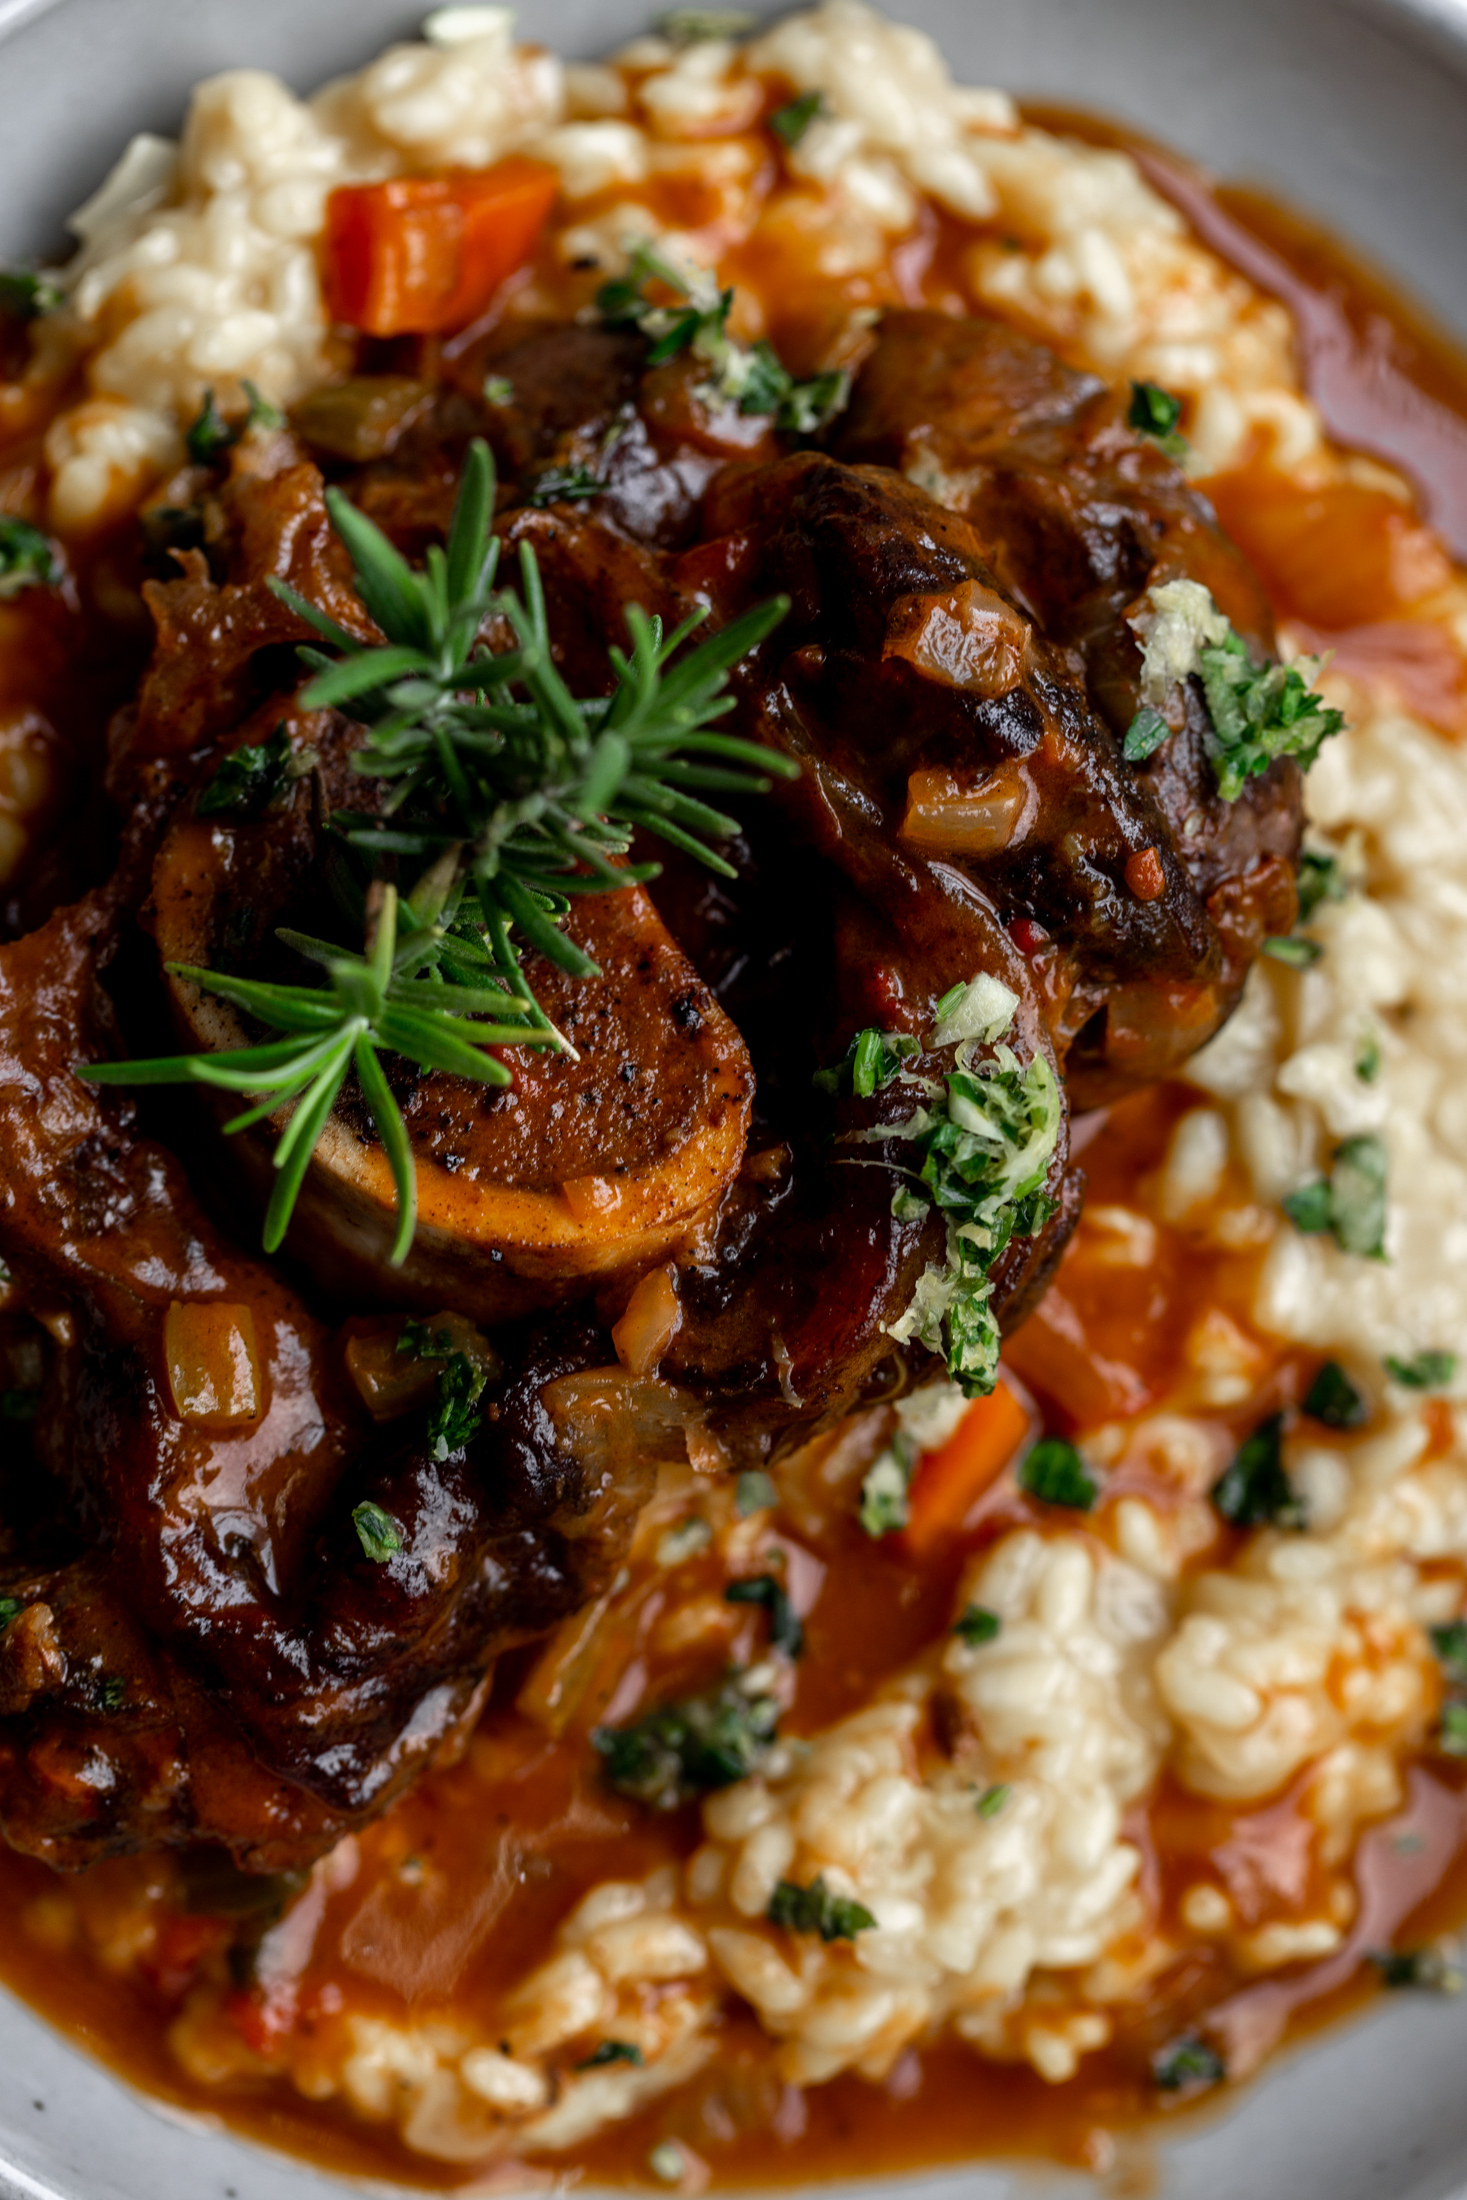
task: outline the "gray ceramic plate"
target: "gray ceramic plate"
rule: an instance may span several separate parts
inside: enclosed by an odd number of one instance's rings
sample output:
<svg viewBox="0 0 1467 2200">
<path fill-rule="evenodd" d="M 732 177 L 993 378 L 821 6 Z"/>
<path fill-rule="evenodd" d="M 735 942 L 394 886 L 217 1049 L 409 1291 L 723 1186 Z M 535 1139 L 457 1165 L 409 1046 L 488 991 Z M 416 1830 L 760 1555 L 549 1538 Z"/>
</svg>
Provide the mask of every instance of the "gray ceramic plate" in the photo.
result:
<svg viewBox="0 0 1467 2200">
<path fill-rule="evenodd" d="M 936 33 L 961 79 L 1107 110 L 1234 176 L 1259 181 L 1354 239 L 1467 336 L 1467 0 L 886 0 L 891 11 Z M 176 129 L 190 84 L 233 63 L 274 68 L 302 90 L 364 59 L 427 12 L 405 0 L 0 0 L 0 259 L 59 246 L 63 213 L 92 191 L 134 129 Z M 1467 2194 L 1467 2004 L 1406 1997 L 1280 2063 L 1223 2116 L 1159 2149 L 1155 2200 L 1440 2200 Z M 344 2200 L 348 2187 L 193 2122 L 157 2111 L 85 2060 L 19 2005 L 0 1994 L 0 2196 L 15 2200 Z M 648 0 L 523 0 L 527 33 L 572 55 L 591 55 L 645 25 Z M 998 2171 L 957 2171 L 923 2181 L 924 2200 L 1004 2200 L 1016 2182 Z M 1043 2188 L 1081 2200 L 1089 2184 L 1068 2178 Z"/>
</svg>

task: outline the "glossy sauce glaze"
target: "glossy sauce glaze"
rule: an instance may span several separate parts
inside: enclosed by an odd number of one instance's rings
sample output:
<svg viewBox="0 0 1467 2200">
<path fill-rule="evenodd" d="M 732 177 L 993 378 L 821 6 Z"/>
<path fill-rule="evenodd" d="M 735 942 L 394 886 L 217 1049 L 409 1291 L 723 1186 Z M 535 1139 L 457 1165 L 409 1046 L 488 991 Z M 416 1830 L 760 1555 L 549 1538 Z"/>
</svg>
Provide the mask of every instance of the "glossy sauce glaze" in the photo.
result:
<svg viewBox="0 0 1467 2200">
<path fill-rule="evenodd" d="M 695 1813 L 654 1821 L 601 1785 L 585 1742 L 591 1728 L 709 1679 L 709 1650 L 680 1651 L 655 1577 L 635 1584 L 562 1717 L 547 1711 L 555 1682 L 539 1652 L 505 1661 L 489 1717 L 461 1754 L 358 1838 L 354 1867 L 273 1928 L 268 1910 L 241 1928 L 237 1890 L 185 1879 L 167 1857 L 116 1861 L 69 1882 L 9 1852 L 0 1855 L 0 1974 L 31 2003 L 148 2090 L 222 2116 L 237 2129 L 335 2166 L 447 2189 L 463 2179 L 310 2096 L 310 2039 L 329 2062 L 348 2013 L 490 2012 L 582 1891 L 608 1876 L 635 1878 L 692 1850 Z M 1362 1903 L 1343 1946 L 1324 1963 L 1249 1983 L 1203 1951 L 1129 2012 L 1116 2038 L 1061 2089 L 948 2042 L 905 2055 L 883 2087 L 847 2078 L 804 2092 L 782 2086 L 752 2022 L 730 2018 L 715 2063 L 685 2090 L 579 2154 L 589 2171 L 640 2182 L 653 2141 L 681 2137 L 730 2185 L 896 2169 L 980 2154 L 1037 2154 L 1104 2168 L 1116 2133 L 1158 2115 L 1150 2055 L 1203 2008 L 1241 2076 L 1288 2031 L 1352 2008 L 1376 1986 L 1371 1952 L 1419 1943 L 1458 1915 L 1467 1891 L 1467 1795 L 1454 1768 L 1435 1758 L 1412 1769 L 1407 1809 L 1364 1835 L 1354 1865 Z M 1214 246 L 1295 310 L 1315 393 L 1342 437 L 1427 476 L 1445 497 L 1453 452 L 1467 453 L 1467 372 L 1337 248 L 1252 197 L 1208 190 L 1190 171 L 1139 148 L 1150 172 Z M 1423 614 L 1451 570 L 1433 535 L 1388 491 L 1352 483 L 1304 500 L 1261 457 L 1243 473 L 1208 485 L 1226 524 L 1258 564 L 1280 615 L 1351 665 L 1398 679 L 1405 698 L 1446 731 L 1464 731 L 1463 663 Z M 1248 1320 L 1257 1254 L 1213 1248 L 1158 1223 L 1155 1258 L 1120 1292 L 1097 1229 L 1083 1225 L 1049 1296 L 1007 1355 L 1054 1427 L 1090 1426 L 1170 1401 L 1189 1411 L 1187 1342 L 1199 1319 L 1220 1308 L 1255 1348 L 1252 1394 L 1224 1419 L 1235 1437 L 1304 1393 L 1314 1366 L 1256 1334 Z M 845 1509 L 788 1506 L 775 1522 L 801 1590 L 808 1644 L 786 1730 L 809 1733 L 850 1710 L 943 1630 L 963 1559 L 1031 1511 L 1007 1483 L 975 1507 L 953 1543 L 926 1557 L 866 1539 Z M 1239 1812 L 1163 1785 L 1129 1823 L 1163 1918 L 1198 1877 L 1215 1879 L 1251 1923 L 1298 1908 L 1315 1867 L 1289 1795 Z M 37 713 L 61 785 L 94 764 L 107 699 L 127 691 L 140 645 L 126 586 L 112 587 L 113 620 L 89 709 L 61 673 L 67 641 L 99 633 L 95 617 L 52 639 L 47 623 L 75 616 L 26 599 L 0 610 L 5 709 Z M 1169 1087 L 1116 1108 L 1085 1147 L 1092 1209 L 1140 1206 L 1188 1094 Z M 944 227 L 934 216 L 896 272 L 904 303 L 942 302 Z M 217 2083 L 184 2079 L 169 2035 L 187 2026 L 195 2071 L 216 2051 Z M 1341 326 L 1386 370 L 1339 376 Z M 715 1662 L 749 1655 L 754 1637 L 746 1619 L 720 1637 Z M 88 595 L 108 601 L 111 550 L 92 564 Z M 1467 470 L 1460 503 L 1432 506 L 1444 531 L 1467 512 Z M 14 471 L 32 462 L 20 437 L 0 457 Z M 778 336 L 799 366 L 795 314 Z M 3 1339 L 15 1365 L 26 1335 L 12 1324 Z"/>
</svg>

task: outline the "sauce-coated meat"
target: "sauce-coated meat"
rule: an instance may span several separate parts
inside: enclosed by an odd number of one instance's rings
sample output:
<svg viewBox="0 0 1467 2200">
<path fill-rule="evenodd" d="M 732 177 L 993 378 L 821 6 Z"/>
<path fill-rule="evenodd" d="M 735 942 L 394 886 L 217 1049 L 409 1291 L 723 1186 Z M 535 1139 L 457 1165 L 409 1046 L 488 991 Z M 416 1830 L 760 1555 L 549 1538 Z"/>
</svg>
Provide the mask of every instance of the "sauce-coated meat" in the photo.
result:
<svg viewBox="0 0 1467 2200">
<path fill-rule="evenodd" d="M 0 954 L 0 1255 L 50 1342 L 35 1457 L 0 1582 L 27 1607 L 0 1648 L 0 1825 L 13 1843 L 62 1864 L 153 1842 L 221 1841 L 256 1869 L 306 1860 L 391 1798 L 479 1712 L 500 1653 L 556 1624 L 608 1579 L 658 1457 L 691 1457 L 706 1471 L 758 1461 L 861 1398 L 935 1370 L 888 1334 L 946 1241 L 934 1209 L 893 1208 L 890 1132 L 912 1106 L 900 1085 L 860 1098 L 815 1087 L 864 1025 L 908 1035 L 929 1078 L 954 1066 L 931 1039 L 937 1000 L 984 972 L 1016 998 L 1009 1040 L 1021 1064 L 1044 1060 L 1085 1104 L 1175 1068 L 1229 1013 L 1258 938 L 1291 922 L 1299 775 L 1278 765 L 1229 807 L 1213 793 L 1200 713 L 1143 767 L 1121 756 L 1141 662 L 1128 617 L 1157 580 L 1199 578 L 1258 649 L 1270 630 L 1255 583 L 1175 468 L 1124 425 L 1115 395 L 995 324 L 892 314 L 827 449 L 792 449 L 763 421 L 706 399 L 691 355 L 647 370 L 640 338 L 575 326 L 485 341 L 454 388 L 365 376 L 307 399 L 292 432 L 259 433 L 159 493 L 198 505 L 203 546 L 162 562 L 148 591 L 158 642 L 113 744 L 125 853 L 111 882 Z M 583 1050 L 578 1065 L 526 1055 L 504 1095 L 393 1067 L 417 1163 L 424 1228 L 405 1271 L 387 1265 L 392 1199 L 384 1155 L 351 1084 L 315 1160 L 282 1266 L 252 1254 L 277 1124 L 229 1141 L 202 1096 L 134 1105 L 78 1084 L 72 1064 L 112 1053 L 240 1044 L 250 1027 L 160 966 L 190 960 L 302 982 L 275 926 L 329 927 L 329 810 L 373 799 L 348 768 L 357 728 L 300 703 L 302 622 L 265 585 L 274 574 L 370 641 L 322 495 L 330 475 L 412 556 L 445 532 L 467 442 L 480 433 L 497 453 L 504 544 L 535 547 L 559 668 L 577 695 L 604 693 L 629 602 L 671 621 L 702 605 L 717 625 L 778 592 L 789 614 L 736 673 L 737 728 L 798 760 L 801 776 L 746 810 L 726 883 L 674 858 L 654 886 L 603 896 L 569 920 L 604 975 L 572 984 L 535 963 L 533 981 Z M 482 1391 L 469 1432 L 434 1439 L 396 1353 L 402 1313 L 478 1321 Z M 194 800 L 223 755 L 285 724 L 315 769 L 272 808 L 238 820 L 199 815 Z M 1083 1187 L 1062 1129 L 1045 1184 L 1054 1212 L 994 1268 L 994 1313 L 1010 1326 L 1034 1299 L 1074 1223 Z M 656 1267 L 668 1269 L 678 1313 L 650 1366 L 616 1366 L 609 1329 Z M 182 1335 L 230 1334 L 244 1403 L 193 1397 Z M 590 501 L 559 502 L 548 484 L 580 469 L 606 483 Z M 363 1506 L 388 1516 L 396 1542 L 374 1549 Z"/>
</svg>

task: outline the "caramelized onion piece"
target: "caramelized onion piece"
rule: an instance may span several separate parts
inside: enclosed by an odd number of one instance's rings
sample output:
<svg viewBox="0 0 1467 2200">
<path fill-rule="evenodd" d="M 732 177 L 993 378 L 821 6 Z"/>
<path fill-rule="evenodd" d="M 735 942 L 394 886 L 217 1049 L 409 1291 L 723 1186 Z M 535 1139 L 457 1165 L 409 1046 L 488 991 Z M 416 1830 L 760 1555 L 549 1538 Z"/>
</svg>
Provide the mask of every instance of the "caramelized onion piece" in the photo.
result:
<svg viewBox="0 0 1467 2200">
<path fill-rule="evenodd" d="M 253 1314 L 249 1307 L 214 1301 L 174 1302 L 170 1304 L 164 1324 L 164 1348 L 171 1398 L 180 1419 L 211 1429 L 226 1429 L 258 1421 L 262 1411 L 262 1389 Z"/>
<path fill-rule="evenodd" d="M 633 1291 L 625 1311 L 612 1330 L 612 1340 L 622 1365 L 636 1377 L 652 1373 L 681 1326 L 682 1314 L 672 1269 L 663 1267 L 642 1278 Z"/>
<path fill-rule="evenodd" d="M 996 770 L 972 788 L 965 788 L 946 770 L 919 770 L 909 775 L 906 811 L 898 828 L 903 839 L 921 848 L 957 854 L 988 855 L 1016 846 L 1028 835 L 1038 810 L 1038 796 L 1032 780 L 1022 764 L 1011 764 Z"/>
</svg>

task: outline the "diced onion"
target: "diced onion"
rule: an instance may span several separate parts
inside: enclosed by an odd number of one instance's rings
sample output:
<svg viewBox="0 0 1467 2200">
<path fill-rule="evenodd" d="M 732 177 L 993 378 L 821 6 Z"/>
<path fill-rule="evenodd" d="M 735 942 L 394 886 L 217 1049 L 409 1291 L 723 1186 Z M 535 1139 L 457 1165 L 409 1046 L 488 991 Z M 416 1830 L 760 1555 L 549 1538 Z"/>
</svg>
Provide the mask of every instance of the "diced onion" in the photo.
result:
<svg viewBox="0 0 1467 2200">
<path fill-rule="evenodd" d="M 164 1348 L 169 1384 L 175 1409 L 182 1420 L 212 1428 L 233 1427 L 259 1420 L 262 1409 L 262 1390 L 252 1309 L 216 1301 L 172 1302 L 165 1317 Z"/>
</svg>

